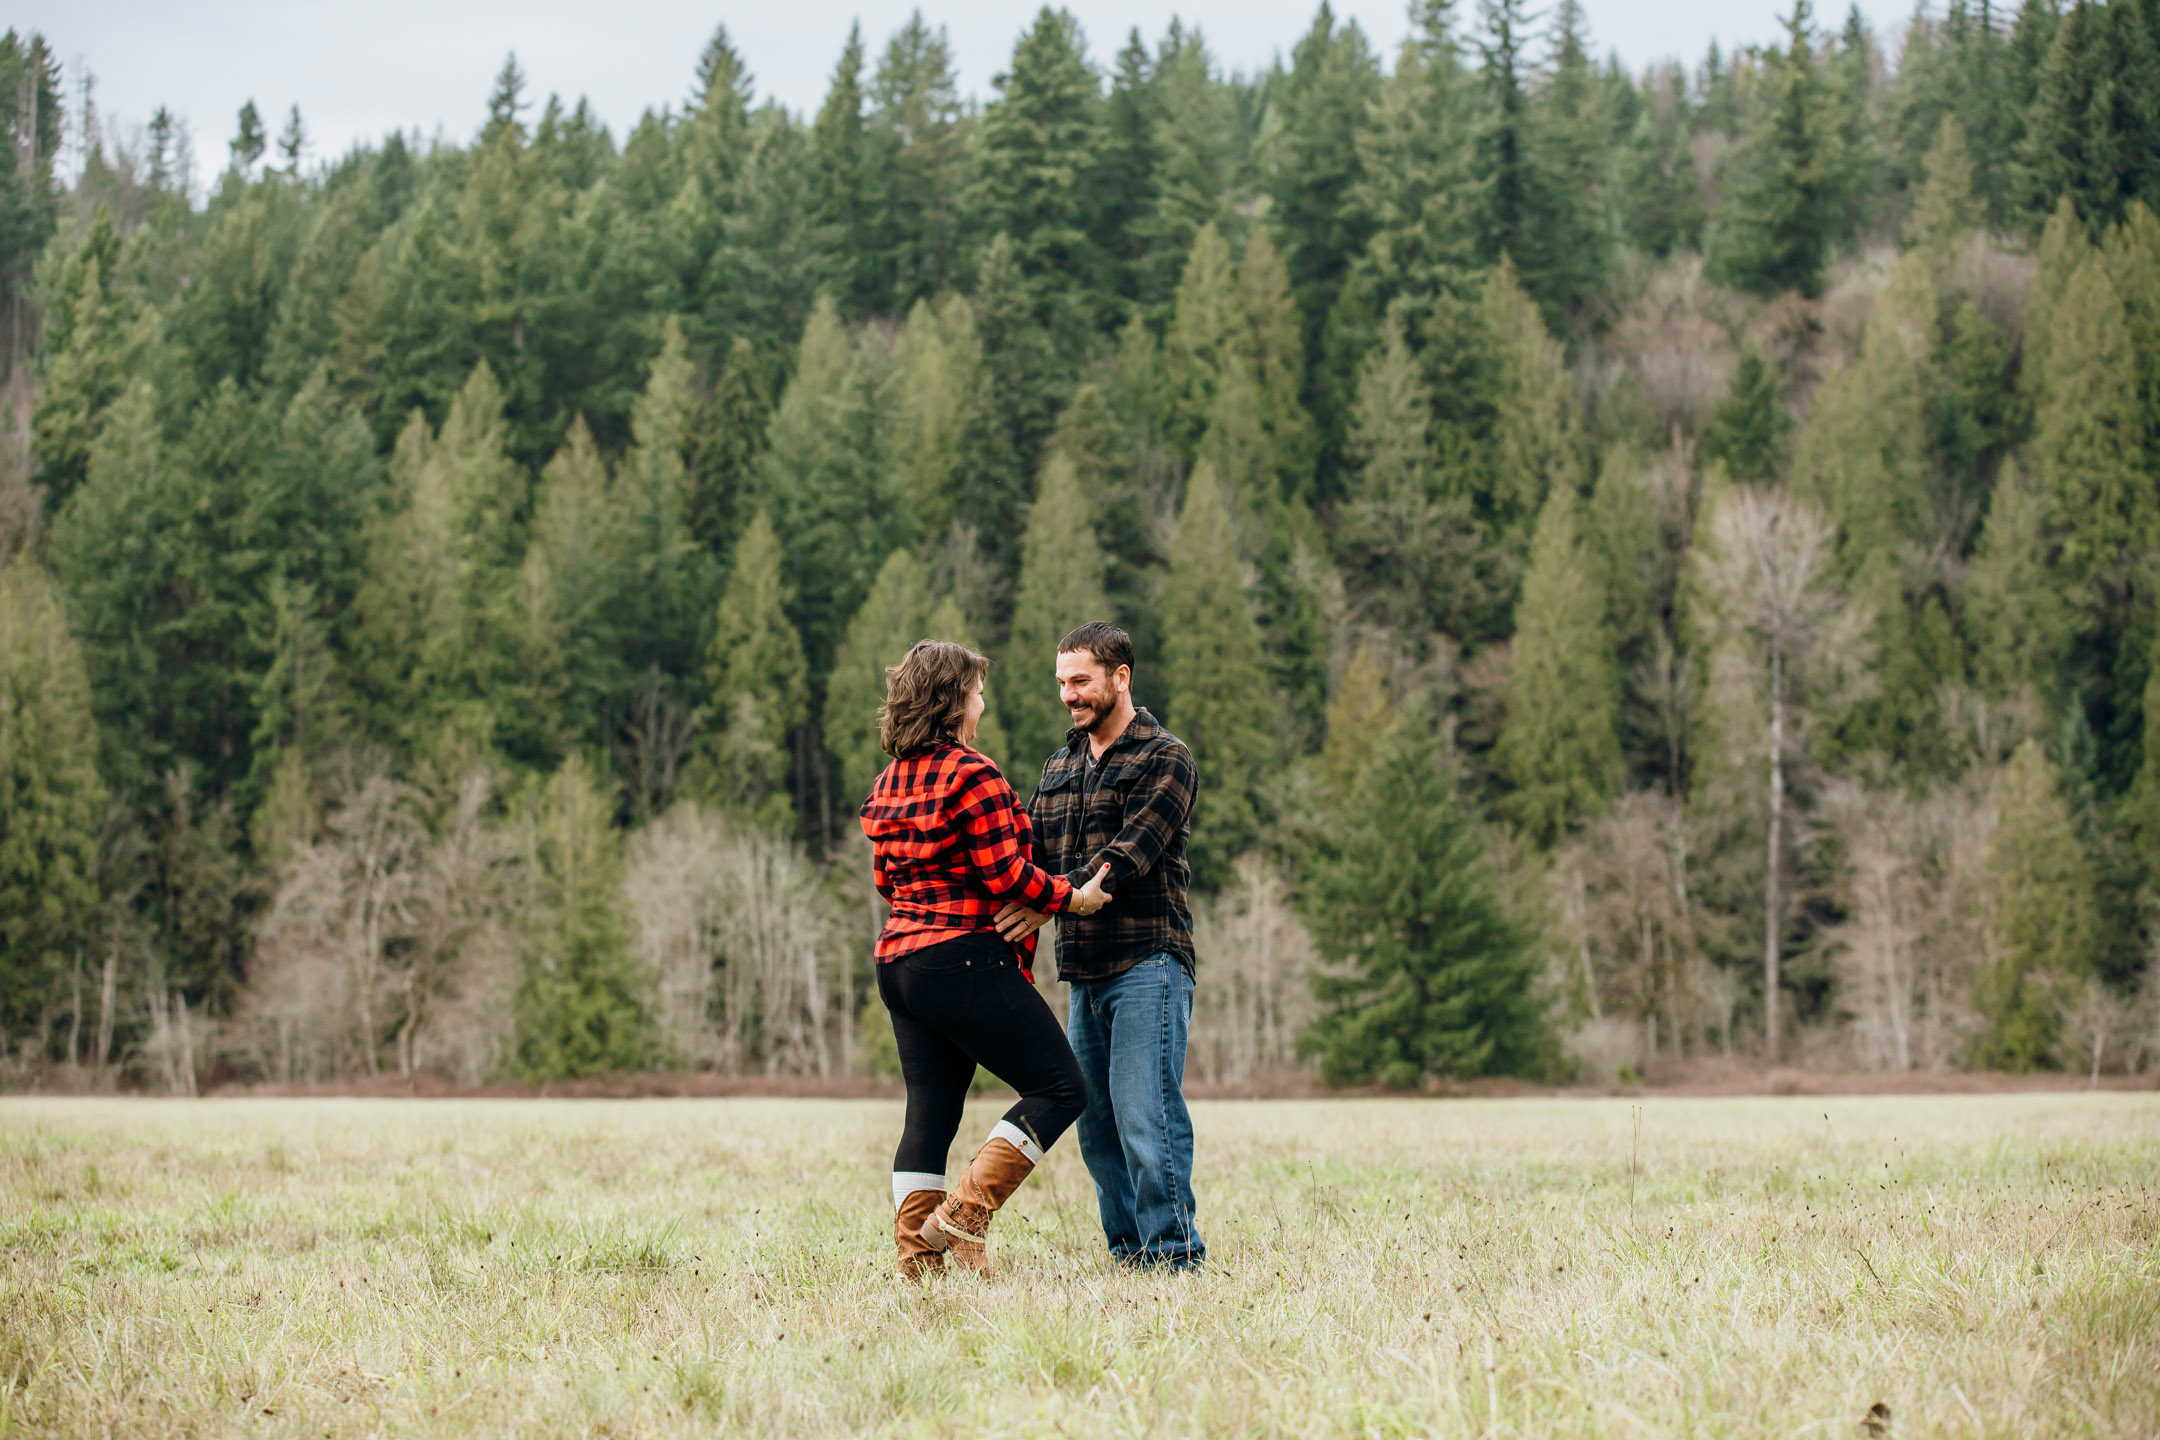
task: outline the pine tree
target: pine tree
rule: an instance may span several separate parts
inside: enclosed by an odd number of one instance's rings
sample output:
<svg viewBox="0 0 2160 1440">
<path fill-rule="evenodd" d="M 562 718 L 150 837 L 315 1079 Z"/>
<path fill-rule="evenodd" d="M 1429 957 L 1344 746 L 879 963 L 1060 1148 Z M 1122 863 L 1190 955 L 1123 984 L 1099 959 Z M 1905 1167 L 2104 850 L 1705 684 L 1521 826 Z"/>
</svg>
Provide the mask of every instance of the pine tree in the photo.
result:
<svg viewBox="0 0 2160 1440">
<path fill-rule="evenodd" d="M 928 623 L 928 638 L 946 640 L 983 654 L 985 650 L 956 595 L 949 590 L 933 605 Z M 986 709 L 980 718 L 974 748 L 991 759 L 1006 774 L 1013 760 L 1011 748 L 998 717 L 1000 696 L 986 684 Z M 1023 761 L 1023 788 L 1031 785 Z"/>
<path fill-rule="evenodd" d="M 1147 294 L 1158 305 L 1166 293 L 1179 258 L 1189 250 L 1201 226 L 1227 222 L 1232 191 L 1236 119 L 1228 87 L 1219 82 L 1201 36 L 1173 20 L 1150 75 L 1154 132 L 1151 146 L 1154 163 L 1143 190 L 1154 202 L 1142 230 L 1148 259 Z"/>
<path fill-rule="evenodd" d="M 1167 721 L 1191 748 L 1202 775 L 1190 843 L 1195 882 L 1205 890 L 1223 882 L 1233 861 L 1260 839 L 1260 781 L 1270 748 L 1269 729 L 1279 702 L 1268 692 L 1266 663 L 1241 570 L 1231 511 L 1210 464 L 1201 462 L 1188 480 L 1163 598 L 1166 641 L 1163 688 L 1169 692 Z"/>
<path fill-rule="evenodd" d="M 982 112 L 977 142 L 976 212 L 985 234 L 1009 236 L 1037 316 L 1069 351 L 1093 323 L 1092 296 L 1103 263 L 1094 243 L 1096 198 L 1085 184 L 1093 172 L 1101 96 L 1099 78 L 1087 60 L 1079 24 L 1069 12 L 1044 6 L 1016 45 L 1010 69 L 993 82 L 1000 93 Z"/>
<path fill-rule="evenodd" d="M 564 446 L 543 471 L 521 581 L 532 652 L 541 670 L 537 686 L 550 705 L 560 748 L 596 747 L 607 740 L 602 717 L 629 690 L 632 671 L 618 627 L 625 615 L 616 600 L 624 578 L 618 567 L 623 519 L 613 501 L 606 468 L 581 417 L 573 421 Z"/>
<path fill-rule="evenodd" d="M 1536 96 L 1532 113 L 1538 178 L 1532 243 L 1518 259 L 1525 286 L 1563 326 L 1579 331 L 1590 322 L 1592 308 L 1604 301 L 1612 255 L 1604 182 L 1610 167 L 1611 127 L 1587 50 L 1587 25 L 1579 0 L 1562 0 L 1555 21 L 1556 32 L 1550 73 Z"/>
<path fill-rule="evenodd" d="M 1303 909 L 1321 955 L 1340 968 L 1315 978 L 1314 989 L 1325 1010 L 1301 1042 L 1330 1084 L 1379 1082 L 1403 1090 L 1433 1078 L 1542 1073 L 1550 1066 L 1552 1046 L 1536 984 L 1540 963 L 1532 930 L 1511 909 L 1478 823 L 1446 768 L 1439 746 L 1418 723 L 1405 723 L 1375 739 L 1377 752 L 1357 787 L 1356 799 L 1324 833 L 1302 889 Z"/>
<path fill-rule="evenodd" d="M 663 345 L 632 415 L 633 444 L 616 476 L 610 498 L 618 516 L 617 599 L 613 629 L 623 646 L 623 659 L 631 671 L 679 678 L 695 671 L 699 637 L 717 591 L 717 567 L 712 556 L 699 545 L 691 524 L 691 481 L 686 459 L 692 444 L 697 401 L 695 376 L 682 326 L 671 316 L 663 330 Z"/>
<path fill-rule="evenodd" d="M 1958 247 L 1978 221 L 1979 207 L 1973 193 L 1973 166 L 1964 131 L 1954 115 L 1945 117 L 1925 160 L 1926 179 L 1906 224 L 1907 240 L 1926 253 L 1938 284 L 1942 281 Z"/>
<path fill-rule="evenodd" d="M 1409 634 L 1474 630 L 1493 607 L 1497 584 L 1492 553 L 1478 543 L 1469 495 L 1444 492 L 1434 431 L 1433 400 L 1398 313 L 1392 313 L 1361 371 L 1347 450 L 1354 473 L 1334 530 L 1335 547 L 1351 592 L 1366 613 Z"/>
<path fill-rule="evenodd" d="M 909 312 L 896 355 L 895 378 L 899 394 L 892 446 L 905 500 L 903 509 L 914 517 L 915 533 L 926 540 L 942 536 L 955 512 L 955 487 L 966 460 L 965 432 L 987 378 L 982 374 L 980 341 L 975 329 L 973 309 L 962 296 L 945 295 L 936 304 L 918 299 Z"/>
<path fill-rule="evenodd" d="M 2108 235 L 2104 251 L 2112 285 L 2123 308 L 2125 324 L 2134 354 L 2147 474 L 2160 476 L 2160 220 L 2142 200 L 2128 204 L 2123 219 Z"/>
<path fill-rule="evenodd" d="M 1505 259 L 1519 271 L 1525 263 L 1535 266 L 1538 239 L 1533 230 L 1540 197 L 1528 94 L 1521 51 L 1527 20 L 1523 0 L 1480 0 L 1481 51 L 1485 99 L 1476 170 L 1483 182 L 1484 204 L 1481 220 L 1481 257 L 1489 261 Z"/>
<path fill-rule="evenodd" d="M 1270 507 L 1310 501 L 1316 457 L 1314 425 L 1302 402 L 1306 379 L 1304 342 L 1298 307 L 1282 262 L 1266 229 L 1255 231 L 1240 262 L 1238 277 L 1239 306 L 1249 335 L 1260 427 L 1265 436 L 1266 456 L 1262 472 L 1268 484 Z"/>
<path fill-rule="evenodd" d="M 1795 0 L 1792 15 L 1786 19 L 1787 45 L 1770 55 L 1770 89 L 1761 123 L 1734 160 L 1737 174 L 1718 219 L 1719 232 L 1710 242 L 1713 272 L 1735 284 L 1770 294 L 1789 289 L 1810 297 L 1819 294 L 1836 223 L 1841 157 L 1834 102 L 1816 59 L 1808 0 Z"/>
<path fill-rule="evenodd" d="M 2074 617 L 2049 566 L 2049 501 L 2047 493 L 2025 466 L 2012 462 L 2005 465 L 1992 495 L 1965 591 L 1966 627 L 1973 643 L 1975 671 L 1996 695 L 2024 692 L 2052 702 L 2074 628 Z"/>
<path fill-rule="evenodd" d="M 612 825 L 612 804 L 580 757 L 572 756 L 547 783 L 528 820 L 530 853 L 538 891 L 524 955 L 525 974 L 513 1007 L 516 1038 L 513 1068 L 522 1079 L 542 1082 L 641 1069 L 654 1057 L 656 1046 L 649 1009 L 647 978 L 630 950 L 627 926 L 617 904 L 622 872 L 621 842 Z"/>
<path fill-rule="evenodd" d="M 1002 711 L 1022 773 L 1061 745 L 1070 720 L 1058 699 L 1053 677 L 1057 641 L 1077 625 L 1107 617 L 1103 559 L 1095 541 L 1093 506 L 1071 457 L 1055 451 L 1047 458 L 1026 533 L 1002 693 Z"/>
<path fill-rule="evenodd" d="M 853 615 L 892 542 L 892 479 L 883 462 L 881 437 L 887 426 L 882 350 L 854 343 L 829 299 L 820 302 L 804 329 L 793 375 L 772 417 L 756 502 L 766 509 L 777 536 L 789 604 L 812 675 L 826 673 L 847 619 Z"/>
<path fill-rule="evenodd" d="M 1491 489 L 1478 497 L 1481 516 L 1495 540 L 1513 557 L 1527 553 L 1531 528 L 1550 489 L 1561 486 L 1581 488 L 1580 424 L 1562 347 L 1548 332 L 1540 312 L 1517 283 L 1512 267 L 1503 260 L 1485 279 L 1480 307 L 1481 336 L 1491 358 L 1491 390 L 1495 415 L 1491 437 Z"/>
<path fill-rule="evenodd" d="M 1331 314 L 1353 262 L 1366 251 L 1372 229 L 1367 213 L 1357 200 L 1363 174 L 1358 138 L 1381 91 L 1380 69 L 1361 29 L 1354 22 L 1338 25 L 1331 7 L 1323 0 L 1308 31 L 1293 48 L 1291 70 L 1281 83 L 1280 155 L 1268 183 L 1273 204 L 1268 220 L 1282 240 L 1283 257 L 1304 323 L 1307 354 L 1317 351 L 1318 327 Z"/>
<path fill-rule="evenodd" d="M 866 243 L 867 187 L 864 104 L 861 76 L 864 59 L 860 22 L 852 24 L 828 93 L 811 129 L 809 148 L 811 208 L 814 221 L 828 232 L 827 240 L 847 262 L 849 274 L 846 290 L 851 314 L 869 311 L 882 296 L 874 270 L 876 258 Z"/>
<path fill-rule="evenodd" d="M 2019 748 L 1995 782 L 1996 827 L 1989 844 L 1988 867 L 1996 892 L 1995 928 L 2002 952 L 1976 983 L 1975 998 L 1991 1026 L 1975 1047 L 1975 1061 L 1992 1068 L 2027 1071 L 2049 1064 L 2058 1021 L 2050 1001 L 2049 984 L 2083 977 L 2091 969 L 2095 914 L 2091 873 L 2052 767 L 2039 741 L 2028 739 Z"/>
<path fill-rule="evenodd" d="M 771 410 L 764 369 L 748 339 L 738 335 L 731 343 L 725 366 L 707 405 L 703 406 L 692 442 L 685 515 L 693 537 L 706 553 L 716 558 L 727 553 L 743 522 L 740 509 L 755 488 Z"/>
<path fill-rule="evenodd" d="M 870 156 L 865 202 L 870 221 L 868 247 L 874 264 L 879 308 L 891 313 L 957 285 L 962 273 L 959 252 L 965 165 L 965 107 L 959 97 L 945 31 L 930 31 L 917 11 L 889 42 L 872 83 L 865 152 Z"/>
<path fill-rule="evenodd" d="M 706 788 L 728 804 L 777 825 L 786 821 L 787 799 L 783 789 L 795 730 L 805 721 L 808 689 L 803 647 L 788 617 L 789 596 L 783 579 L 781 546 L 770 521 L 761 509 L 738 543 L 709 646 L 707 670 L 717 731 Z"/>
<path fill-rule="evenodd" d="M 1060 382 L 1048 332 L 1035 318 L 1017 249 L 1001 234 L 991 245 L 981 267 L 973 306 L 979 361 L 953 480 L 953 515 L 972 528 L 1000 584 L 1009 585 L 1017 573 L 1024 514 L 1044 446 L 1053 426 Z"/>
<path fill-rule="evenodd" d="M 46 517 L 55 517 L 87 476 L 91 451 L 107 410 L 126 388 L 128 349 L 123 338 L 118 298 L 113 295 L 110 274 L 93 236 L 77 266 L 72 260 L 62 281 L 68 301 L 62 323 L 50 325 L 45 336 L 47 358 L 43 390 L 33 417 L 32 438 Z M 109 228 L 110 217 L 101 210 L 98 221 Z"/>
<path fill-rule="evenodd" d="M 1163 345 L 1163 362 L 1171 406 L 1171 434 L 1189 456 L 1195 451 L 1214 414 L 1217 392 L 1228 369 L 1241 363 L 1251 365 L 1231 254 L 1217 227 L 1204 225 L 1195 238 L 1178 285 L 1172 320 Z"/>
<path fill-rule="evenodd" d="M 25 554 L 0 568 L 0 1024 L 12 1032 L 41 1023 L 60 977 L 81 954 L 99 898 L 100 828 L 108 798 L 96 764 L 98 738 L 84 660 L 69 630 L 58 593 L 35 558 Z"/>
<path fill-rule="evenodd" d="M 1406 40 L 1393 74 L 1385 82 L 1369 125 L 1359 131 L 1360 171 L 1356 202 L 1370 217 L 1374 233 L 1357 263 L 1365 276 L 1365 301 L 1379 314 L 1400 294 L 1458 287 L 1475 260 L 1477 190 L 1472 168 L 1475 143 L 1473 99 L 1450 22 L 1450 3 L 1428 3 L 1417 8 L 1415 33 Z M 1347 402 L 1348 374 L 1341 377 Z"/>
<path fill-rule="evenodd" d="M 1604 624 L 1605 597 L 1597 583 L 1597 565 L 1577 534 L 1577 501 L 1571 490 L 1557 486 L 1547 498 L 1538 523 L 1517 615 L 1513 653 L 1505 693 L 1507 721 L 1494 752 L 1495 767 L 1512 787 L 1505 804 L 1527 838 L 1548 849 L 1576 823 L 1592 815 L 1619 787 L 1625 773 L 1617 735 L 1618 698 L 1612 642 Z"/>
<path fill-rule="evenodd" d="M 2042 229 L 2037 251 L 2038 267 L 2029 290 L 2022 322 L 2024 337 L 2020 371 L 2021 388 L 2034 401 L 2046 391 L 2048 353 L 2055 314 L 2073 278 L 2093 251 L 2083 224 L 2066 196 L 2062 198 Z"/>
<path fill-rule="evenodd" d="M 2135 357 L 2120 303 L 2101 255 L 2090 252 L 2078 267 L 2049 318 L 2046 383 L 2036 411 L 2031 455 L 2038 478 L 2049 494 L 2051 511 L 2062 531 L 2058 562 L 2068 594 L 2079 595 L 2096 579 L 2108 580 L 2129 547 L 2147 543 L 2155 517 L 2149 482 L 2143 475 L 2143 440 Z"/>
<path fill-rule="evenodd" d="M 1100 201 L 1096 211 L 1096 242 L 1106 260 L 1108 287 L 1125 302 L 1159 307 L 1168 291 L 1167 258 L 1156 243 L 1158 127 L 1163 124 L 1162 108 L 1154 86 L 1154 65 L 1136 26 L 1117 55 L 1103 107 L 1100 137 L 1095 152 L 1096 173 L 1090 182 Z"/>
<path fill-rule="evenodd" d="M 1736 366 L 1726 399 L 1721 403 L 1702 443 L 1704 459 L 1722 463 L 1731 479 L 1748 482 L 1767 482 L 1782 472 L 1786 441 L 1793 424 L 1781 405 L 1776 374 L 1753 346 L 1744 351 Z"/>
<path fill-rule="evenodd" d="M 897 665 L 912 645 L 930 635 L 931 602 L 928 575 L 912 551 L 902 547 L 888 556 L 863 604 L 850 623 L 826 686 L 822 732 L 827 747 L 838 760 L 842 790 L 838 798 L 843 808 L 858 807 L 887 761 L 880 747 L 877 713 L 886 693 L 886 667 Z"/>
</svg>

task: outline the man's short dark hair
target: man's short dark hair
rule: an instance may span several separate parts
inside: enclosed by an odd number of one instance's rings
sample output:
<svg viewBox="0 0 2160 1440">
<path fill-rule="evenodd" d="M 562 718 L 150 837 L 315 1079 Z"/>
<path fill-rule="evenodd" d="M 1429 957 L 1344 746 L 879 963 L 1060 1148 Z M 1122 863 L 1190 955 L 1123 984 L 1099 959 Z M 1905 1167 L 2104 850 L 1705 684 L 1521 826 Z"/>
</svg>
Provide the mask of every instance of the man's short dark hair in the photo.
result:
<svg viewBox="0 0 2160 1440">
<path fill-rule="evenodd" d="M 1060 654 L 1085 651 L 1103 668 L 1106 674 L 1112 674 L 1120 666 L 1133 667 L 1133 649 L 1130 637 L 1124 630 L 1106 622 L 1097 621 L 1084 624 L 1069 632 L 1059 643 L 1057 649 Z"/>
</svg>

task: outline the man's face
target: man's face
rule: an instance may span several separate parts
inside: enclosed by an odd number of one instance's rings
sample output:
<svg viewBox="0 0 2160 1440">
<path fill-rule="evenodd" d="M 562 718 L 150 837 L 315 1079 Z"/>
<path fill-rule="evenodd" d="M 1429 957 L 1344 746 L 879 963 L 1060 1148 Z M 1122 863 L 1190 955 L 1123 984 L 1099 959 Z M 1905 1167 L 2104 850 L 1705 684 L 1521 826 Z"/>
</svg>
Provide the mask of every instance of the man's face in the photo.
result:
<svg viewBox="0 0 2160 1440">
<path fill-rule="evenodd" d="M 1116 710 L 1121 696 L 1129 687 L 1130 670 L 1122 665 L 1109 671 L 1087 651 L 1077 651 L 1058 654 L 1056 673 L 1062 702 L 1067 709 L 1073 726 L 1083 732 L 1090 732 Z"/>
</svg>

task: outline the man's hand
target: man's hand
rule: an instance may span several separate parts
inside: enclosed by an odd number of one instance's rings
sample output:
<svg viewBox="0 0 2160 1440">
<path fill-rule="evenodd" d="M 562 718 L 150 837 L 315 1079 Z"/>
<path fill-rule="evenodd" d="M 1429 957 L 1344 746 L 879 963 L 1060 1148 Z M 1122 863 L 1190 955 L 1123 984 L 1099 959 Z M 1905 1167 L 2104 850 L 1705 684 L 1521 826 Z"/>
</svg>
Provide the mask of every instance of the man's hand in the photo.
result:
<svg viewBox="0 0 2160 1440">
<path fill-rule="evenodd" d="M 1014 903 L 1007 903 L 993 919 L 997 932 L 1009 942 L 1017 942 L 1036 932 L 1049 918 L 1048 914 Z"/>
</svg>

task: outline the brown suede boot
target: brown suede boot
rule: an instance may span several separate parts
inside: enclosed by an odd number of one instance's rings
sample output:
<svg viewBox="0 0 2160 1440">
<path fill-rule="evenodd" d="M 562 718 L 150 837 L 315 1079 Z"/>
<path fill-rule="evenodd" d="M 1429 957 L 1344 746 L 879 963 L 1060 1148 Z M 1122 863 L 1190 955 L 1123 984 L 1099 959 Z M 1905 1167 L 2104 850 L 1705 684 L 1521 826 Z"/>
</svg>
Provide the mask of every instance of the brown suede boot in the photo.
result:
<svg viewBox="0 0 2160 1440">
<path fill-rule="evenodd" d="M 896 1211 L 894 1230 L 897 1252 L 896 1274 L 901 1280 L 916 1281 L 928 1273 L 941 1272 L 944 1267 L 945 1255 L 924 1240 L 920 1232 L 924 1223 L 946 1197 L 944 1191 L 924 1189 L 907 1193 Z"/>
<path fill-rule="evenodd" d="M 987 1230 L 991 1217 L 1002 1207 L 1032 1171 L 1035 1163 L 1012 1141 L 993 1132 L 952 1191 L 921 1226 L 921 1240 L 981 1276 L 991 1274 L 986 1253 Z"/>
</svg>

